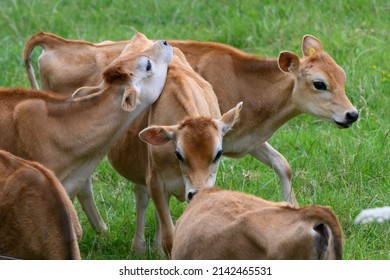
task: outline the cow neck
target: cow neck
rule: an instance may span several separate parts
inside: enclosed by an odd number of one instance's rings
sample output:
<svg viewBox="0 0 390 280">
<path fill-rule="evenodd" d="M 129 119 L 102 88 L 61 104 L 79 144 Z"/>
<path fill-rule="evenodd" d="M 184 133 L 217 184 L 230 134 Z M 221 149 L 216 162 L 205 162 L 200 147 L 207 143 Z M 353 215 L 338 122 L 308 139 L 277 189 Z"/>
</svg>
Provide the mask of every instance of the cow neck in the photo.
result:
<svg viewBox="0 0 390 280">
<path fill-rule="evenodd" d="M 62 126 L 64 138 L 61 144 L 66 149 L 67 144 L 73 146 L 76 142 L 80 153 L 84 150 L 102 149 L 110 143 L 115 141 L 125 130 L 130 122 L 129 113 L 125 111 L 121 108 L 122 95 L 117 91 L 120 89 L 106 89 L 106 90 L 84 97 L 66 100 L 67 106 L 60 105 L 55 109 L 50 111 L 56 115 L 56 119 L 63 124 Z"/>
<path fill-rule="evenodd" d="M 252 59 L 245 61 L 236 61 L 235 66 L 235 74 L 238 85 L 236 89 L 238 98 L 233 102 L 243 101 L 243 108 L 240 114 L 240 121 L 247 129 L 267 127 L 267 130 L 275 131 L 288 121 L 299 114 L 299 112 L 293 102 L 292 95 L 295 84 L 295 79 L 292 75 L 282 72 L 279 68 L 276 59 Z M 228 104 L 221 102 L 225 107 L 220 109 L 224 113 L 235 104 Z"/>
</svg>

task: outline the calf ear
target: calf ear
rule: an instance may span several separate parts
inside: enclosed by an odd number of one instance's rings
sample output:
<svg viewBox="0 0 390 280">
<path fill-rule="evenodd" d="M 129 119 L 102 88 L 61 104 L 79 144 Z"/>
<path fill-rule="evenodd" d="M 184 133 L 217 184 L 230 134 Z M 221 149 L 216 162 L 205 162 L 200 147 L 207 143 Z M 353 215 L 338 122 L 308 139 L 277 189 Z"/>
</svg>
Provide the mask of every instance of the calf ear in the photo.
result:
<svg viewBox="0 0 390 280">
<path fill-rule="evenodd" d="M 284 51 L 280 53 L 278 59 L 278 65 L 280 69 L 284 72 L 293 73 L 298 73 L 300 66 L 300 64 L 299 57 L 295 54 L 291 52 L 287 51 Z"/>
<path fill-rule="evenodd" d="M 130 41 L 139 40 L 150 41 L 144 34 L 140 32 L 136 32 L 133 36 Z"/>
<path fill-rule="evenodd" d="M 321 41 L 313 36 L 309 35 L 305 35 L 303 38 L 302 43 L 302 51 L 304 55 L 305 56 L 309 56 L 314 54 L 317 52 L 323 51 L 323 47 Z"/>
<path fill-rule="evenodd" d="M 243 102 L 241 102 L 237 104 L 235 108 L 233 108 L 224 114 L 223 115 L 218 121 L 218 123 L 221 129 L 223 135 L 225 135 L 233 126 L 239 119 L 239 115 L 243 105 Z"/>
<path fill-rule="evenodd" d="M 171 126 L 149 126 L 151 127 L 146 128 L 139 133 L 139 136 L 141 140 L 147 143 L 155 146 L 159 146 L 164 144 L 170 141 L 176 137 L 176 133 L 177 131 L 178 125 L 175 125 Z"/>
<path fill-rule="evenodd" d="M 121 106 L 124 111 L 130 112 L 134 110 L 140 103 L 136 89 L 132 87 L 126 87 L 124 90 Z"/>
</svg>

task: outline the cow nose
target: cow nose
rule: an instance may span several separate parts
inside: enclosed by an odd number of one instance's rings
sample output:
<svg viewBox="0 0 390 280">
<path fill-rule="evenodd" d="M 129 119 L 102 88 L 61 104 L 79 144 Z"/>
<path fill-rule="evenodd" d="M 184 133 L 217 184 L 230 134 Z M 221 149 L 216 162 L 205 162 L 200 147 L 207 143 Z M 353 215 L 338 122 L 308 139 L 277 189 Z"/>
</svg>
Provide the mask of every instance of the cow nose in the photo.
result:
<svg viewBox="0 0 390 280">
<path fill-rule="evenodd" d="M 196 194 L 197 194 L 198 190 L 192 190 L 188 192 L 187 197 L 187 201 L 190 202 Z"/>
<path fill-rule="evenodd" d="M 164 39 L 163 44 L 167 46 L 168 45 L 167 40 L 166 42 Z"/>
<path fill-rule="evenodd" d="M 350 111 L 352 112 L 347 112 L 346 115 L 346 119 L 349 123 L 353 123 L 353 122 L 357 121 L 357 120 L 359 116 L 359 115 L 358 111 Z"/>
</svg>

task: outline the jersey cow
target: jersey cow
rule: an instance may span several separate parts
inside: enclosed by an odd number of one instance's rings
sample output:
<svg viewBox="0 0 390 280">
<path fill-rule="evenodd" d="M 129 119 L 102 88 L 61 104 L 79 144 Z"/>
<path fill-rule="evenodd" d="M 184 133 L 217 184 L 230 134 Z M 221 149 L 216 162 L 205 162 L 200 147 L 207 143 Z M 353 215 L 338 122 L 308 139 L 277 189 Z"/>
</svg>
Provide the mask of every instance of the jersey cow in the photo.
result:
<svg viewBox="0 0 390 280">
<path fill-rule="evenodd" d="M 344 71 L 324 49 L 320 40 L 310 35 L 303 36 L 302 47 L 303 57 L 299 58 L 296 54 L 286 51 L 281 51 L 278 58 L 266 58 L 246 53 L 221 43 L 185 41 L 168 41 L 172 45 L 178 47 L 184 54 L 192 67 L 211 84 L 217 97 L 221 112 L 226 112 L 241 100 L 245 105 L 241 113 L 240 119 L 233 132 L 224 138 L 224 154 L 233 157 L 242 157 L 249 154 L 274 169 L 281 181 L 285 200 L 293 204 L 297 204 L 292 187 L 292 170 L 287 160 L 267 142 L 279 128 L 291 119 L 301 114 L 306 113 L 335 124 L 339 128 L 349 128 L 358 118 L 358 112 L 351 103 L 345 93 L 346 76 Z M 31 63 L 31 52 L 37 46 L 42 46 L 44 50 L 39 59 L 40 65 L 39 69 L 43 87 L 50 89 L 61 89 L 71 84 L 75 86 L 69 92 L 82 85 L 84 78 L 93 84 L 91 72 L 95 71 L 95 83 L 99 82 L 99 73 L 95 69 L 96 62 L 102 57 L 113 56 L 115 51 L 119 54 L 125 42 L 103 44 L 105 48 L 83 41 L 66 40 L 53 34 L 40 32 L 34 35 L 27 42 L 24 49 L 24 62 L 32 87 L 38 86 Z M 86 68 L 79 72 L 80 63 Z M 61 61 L 67 58 L 65 64 Z"/>
<path fill-rule="evenodd" d="M 39 162 L 53 171 L 62 183 L 71 198 L 77 197 L 91 224 L 96 231 L 106 231 L 107 227 L 101 217 L 95 203 L 89 177 L 99 163 L 109 151 L 111 146 L 119 139 L 136 117 L 158 98 L 165 84 L 168 64 L 172 57 L 173 48 L 164 41 L 159 41 L 146 48 L 130 48 L 126 50 L 106 68 L 103 74 L 104 78 L 99 86 L 81 88 L 74 94 L 82 97 L 63 97 L 40 91 L 15 88 L 11 89 L 7 88 L 0 89 L 0 110 L 1 114 L 0 135 L 0 148 L 8 151 L 18 156 Z"/>
<path fill-rule="evenodd" d="M 286 260 L 297 259 L 342 259 L 343 243 L 342 229 L 335 214 L 327 207 L 313 205 L 300 208 L 291 205 L 285 202 L 278 203 L 267 201 L 255 196 L 233 191 L 214 189 L 200 190 L 191 201 L 182 215 L 177 222 L 172 252 L 172 259 L 231 259 L 282 259 Z"/>
<path fill-rule="evenodd" d="M 80 259 L 80 254 L 78 244 L 82 234 L 82 230 L 75 210 L 62 185 L 52 172 L 38 163 L 25 160 L 15 156 L 5 151 L 0 151 L 0 259 Z"/>
</svg>

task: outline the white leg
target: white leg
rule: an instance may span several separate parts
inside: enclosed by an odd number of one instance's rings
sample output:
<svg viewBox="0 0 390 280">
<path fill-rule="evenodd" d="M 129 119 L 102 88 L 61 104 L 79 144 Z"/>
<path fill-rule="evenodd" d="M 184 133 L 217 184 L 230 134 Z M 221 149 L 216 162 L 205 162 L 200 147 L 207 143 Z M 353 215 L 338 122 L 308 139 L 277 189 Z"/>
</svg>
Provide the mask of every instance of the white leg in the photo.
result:
<svg viewBox="0 0 390 280">
<path fill-rule="evenodd" d="M 140 255 L 144 255 L 146 252 L 145 229 L 145 225 L 147 208 L 149 201 L 149 195 L 146 186 L 136 184 L 134 187 L 134 190 L 136 202 L 136 221 L 135 234 L 134 238 L 132 242 L 132 250 Z"/>
<path fill-rule="evenodd" d="M 101 217 L 96 205 L 93 194 L 91 179 L 89 177 L 84 185 L 82 185 L 77 193 L 77 197 L 87 217 L 95 232 L 100 233 L 104 233 L 108 230 L 106 225 Z"/>
<path fill-rule="evenodd" d="M 292 170 L 289 164 L 285 158 L 267 142 L 265 142 L 255 147 L 257 148 L 250 152 L 250 154 L 273 169 L 277 174 L 280 180 L 283 187 L 283 191 L 284 199 L 288 202 L 293 205 L 298 205 L 295 196 L 294 192 L 292 188 Z"/>
</svg>

